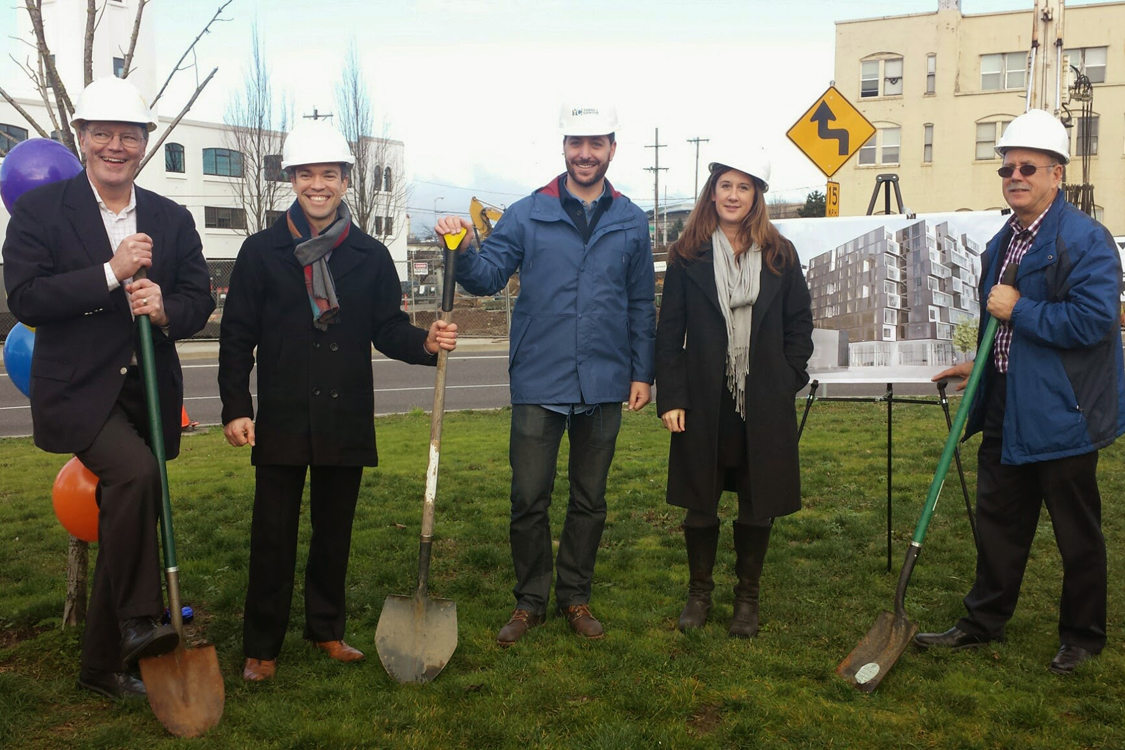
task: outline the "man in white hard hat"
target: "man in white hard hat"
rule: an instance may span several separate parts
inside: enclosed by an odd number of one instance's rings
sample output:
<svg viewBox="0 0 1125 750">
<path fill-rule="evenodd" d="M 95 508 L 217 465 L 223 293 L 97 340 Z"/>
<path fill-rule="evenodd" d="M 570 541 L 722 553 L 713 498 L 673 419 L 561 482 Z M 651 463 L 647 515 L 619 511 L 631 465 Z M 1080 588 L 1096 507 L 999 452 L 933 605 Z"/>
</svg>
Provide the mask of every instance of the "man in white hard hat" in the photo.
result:
<svg viewBox="0 0 1125 750">
<path fill-rule="evenodd" d="M 604 630 L 589 608 L 595 560 L 606 517 L 605 488 L 621 420 L 621 403 L 636 411 L 648 404 L 653 376 L 654 318 L 654 278 L 652 253 L 645 213 L 610 185 L 605 176 L 616 149 L 614 108 L 590 105 L 566 106 L 560 116 L 566 172 L 507 210 L 478 252 L 466 251 L 457 266 L 457 279 L 468 292 L 491 296 L 519 269 L 521 291 L 512 315 L 509 365 L 512 408 L 510 463 L 512 468 L 510 541 L 516 577 L 514 610 L 496 638 L 501 647 L 514 643 L 546 618 L 554 556 L 548 514 L 562 433 L 569 433 L 569 502 L 557 554 L 556 607 L 576 633 L 590 639 L 602 638 Z M 442 235 L 472 228 L 466 220 L 447 216 L 436 224 Z"/>
<path fill-rule="evenodd" d="M 1032 110 L 1012 121 L 997 145 L 1004 196 L 1014 216 L 990 242 L 982 258 L 980 290 L 982 331 L 990 315 L 1001 322 L 964 434 L 983 433 L 978 455 L 976 579 L 964 602 L 968 613 L 946 632 L 917 634 L 918 646 L 961 649 L 1003 640 L 1005 626 L 1015 609 L 1041 506 L 1047 505 L 1064 569 L 1058 629 L 1060 646 L 1048 669 L 1065 675 L 1102 650 L 1106 641 L 1107 578 L 1106 549 L 1101 529 L 1101 502 L 1096 476 L 1098 453 L 1125 431 L 1125 377 L 1118 320 L 1122 273 L 1118 252 L 1107 229 L 1069 204 L 1059 189 L 1069 157 L 1069 139 L 1062 123 L 1043 110 Z M 969 377 L 971 361 L 945 371 L 934 378 Z M 1007 266 L 1019 264 L 1014 285 L 999 283 Z"/>
<path fill-rule="evenodd" d="M 108 78 L 92 82 L 79 96 L 73 121 L 86 167 L 81 175 L 27 192 L 15 204 L 3 249 L 5 282 L 11 311 L 35 331 L 30 393 L 36 445 L 50 452 L 73 453 L 99 478 L 98 552 L 83 642 L 79 685 L 109 697 L 144 695 L 143 684 L 128 672 L 139 658 L 168 652 L 178 644 L 175 629 L 158 621 L 163 609 L 156 531 L 161 494 L 158 464 L 147 444 L 149 436 L 143 385 L 135 354 L 135 315 L 148 315 L 153 324 L 153 339 L 166 457 L 172 459 L 179 453 L 182 378 L 174 342 L 200 331 L 214 307 L 208 271 L 192 217 L 184 207 L 133 184 L 155 120 L 134 86 L 124 79 Z M 144 268 L 147 279 L 134 278 Z"/>
<path fill-rule="evenodd" d="M 435 365 L 438 349 L 453 350 L 456 343 L 456 325 L 437 320 L 428 331 L 412 326 L 400 308 L 401 286 L 388 249 L 354 225 L 345 198 L 353 157 L 345 137 L 321 120 L 296 125 L 284 142 L 282 167 L 288 172 L 296 199 L 277 223 L 245 240 L 234 266 L 222 316 L 218 375 L 225 437 L 232 446 L 251 445 L 256 477 L 248 585 L 244 615 L 244 680 L 260 681 L 272 678 L 287 628 L 293 584 L 299 514 L 306 473 L 310 474 L 310 512 L 313 529 L 305 575 L 305 638 L 339 662 L 360 661 L 365 655 L 345 642 L 345 582 L 353 517 L 364 466 L 376 466 L 371 344 L 385 355 L 412 364 Z M 257 358 L 258 407 L 256 417 L 249 382 Z"/>
</svg>

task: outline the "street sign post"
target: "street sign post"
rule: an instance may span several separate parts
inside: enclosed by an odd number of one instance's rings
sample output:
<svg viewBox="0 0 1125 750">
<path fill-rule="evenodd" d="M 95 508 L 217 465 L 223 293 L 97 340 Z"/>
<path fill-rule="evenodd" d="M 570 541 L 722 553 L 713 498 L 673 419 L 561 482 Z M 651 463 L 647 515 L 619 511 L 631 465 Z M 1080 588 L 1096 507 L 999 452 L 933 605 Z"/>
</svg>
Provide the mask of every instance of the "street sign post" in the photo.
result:
<svg viewBox="0 0 1125 750">
<path fill-rule="evenodd" d="M 822 96 L 807 110 L 787 132 L 788 138 L 830 179 L 836 172 L 875 132 L 875 128 L 834 86 L 830 86 Z"/>
</svg>

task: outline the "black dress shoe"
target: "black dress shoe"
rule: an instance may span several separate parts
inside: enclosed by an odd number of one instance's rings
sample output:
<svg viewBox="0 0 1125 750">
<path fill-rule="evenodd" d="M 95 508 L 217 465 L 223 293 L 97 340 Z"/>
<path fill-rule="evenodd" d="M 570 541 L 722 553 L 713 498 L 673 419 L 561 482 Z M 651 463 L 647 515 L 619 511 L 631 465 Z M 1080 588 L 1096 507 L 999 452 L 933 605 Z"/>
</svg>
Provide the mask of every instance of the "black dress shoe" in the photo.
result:
<svg viewBox="0 0 1125 750">
<path fill-rule="evenodd" d="M 919 633 L 914 638 L 914 643 L 921 648 L 927 648 L 934 647 L 955 650 L 977 647 L 987 644 L 991 640 L 988 636 L 975 635 L 967 633 L 955 626 L 944 632 L 940 633 Z"/>
<path fill-rule="evenodd" d="M 1096 656 L 1086 649 L 1081 647 L 1063 643 L 1048 667 L 1050 671 L 1057 674 L 1066 675 L 1072 674 L 1078 665 Z"/>
<path fill-rule="evenodd" d="M 123 698 L 145 698 L 146 690 L 142 681 L 125 672 L 91 672 L 89 673 L 80 673 L 78 680 L 78 686 L 92 691 L 110 699 Z"/>
<path fill-rule="evenodd" d="M 123 664 L 127 668 L 132 666 L 140 658 L 160 655 L 172 651 L 179 644 L 179 637 L 171 624 L 160 624 L 152 617 L 128 619 L 122 626 L 121 651 Z"/>
</svg>

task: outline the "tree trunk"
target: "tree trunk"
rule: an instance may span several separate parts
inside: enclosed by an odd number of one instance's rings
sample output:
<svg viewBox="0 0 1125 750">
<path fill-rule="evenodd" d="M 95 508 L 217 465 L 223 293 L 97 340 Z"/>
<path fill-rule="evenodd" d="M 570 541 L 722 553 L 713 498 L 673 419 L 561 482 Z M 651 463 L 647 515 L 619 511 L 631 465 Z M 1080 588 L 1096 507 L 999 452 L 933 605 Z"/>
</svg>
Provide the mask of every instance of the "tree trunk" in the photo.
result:
<svg viewBox="0 0 1125 750">
<path fill-rule="evenodd" d="M 84 623 L 86 617 L 87 595 L 88 543 L 71 536 L 68 545 L 67 568 L 67 588 L 63 616 L 64 626 L 78 626 Z"/>
</svg>

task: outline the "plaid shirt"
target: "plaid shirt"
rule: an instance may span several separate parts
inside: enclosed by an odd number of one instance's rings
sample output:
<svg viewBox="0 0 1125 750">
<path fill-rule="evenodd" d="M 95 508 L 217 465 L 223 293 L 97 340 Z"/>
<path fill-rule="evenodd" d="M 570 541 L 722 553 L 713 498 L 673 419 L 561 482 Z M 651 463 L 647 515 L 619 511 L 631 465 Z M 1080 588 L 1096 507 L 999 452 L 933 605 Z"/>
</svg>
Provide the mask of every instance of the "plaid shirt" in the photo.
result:
<svg viewBox="0 0 1125 750">
<path fill-rule="evenodd" d="M 1014 263 L 1018 264 L 1031 246 L 1050 207 L 1044 211 L 1026 229 L 1022 227 L 1017 217 L 1013 215 L 1009 222 L 1012 233 L 1012 238 L 1000 268 L 998 279 L 1002 279 L 1008 265 Z M 1011 321 L 1000 321 L 994 344 L 993 353 L 994 362 L 997 372 L 1007 374 L 1012 336 Z"/>
</svg>

